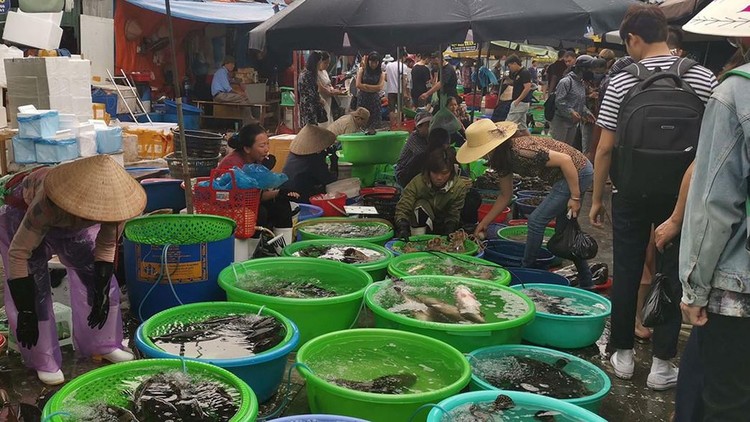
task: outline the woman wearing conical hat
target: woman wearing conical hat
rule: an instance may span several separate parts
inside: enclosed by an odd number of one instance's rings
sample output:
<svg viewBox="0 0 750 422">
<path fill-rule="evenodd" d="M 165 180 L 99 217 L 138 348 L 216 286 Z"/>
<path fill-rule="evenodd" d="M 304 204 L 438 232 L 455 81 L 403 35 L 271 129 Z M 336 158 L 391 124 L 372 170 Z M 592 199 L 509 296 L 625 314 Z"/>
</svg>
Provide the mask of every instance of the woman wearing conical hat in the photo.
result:
<svg viewBox="0 0 750 422">
<path fill-rule="evenodd" d="M 141 214 L 146 205 L 146 195 L 141 185 L 109 156 L 102 155 L 79 160 L 52 168 L 42 168 L 29 174 L 7 194 L 5 204 L 0 210 L 0 249 L 6 274 L 5 305 L 12 333 L 16 338 L 25 365 L 36 370 L 40 381 L 52 385 L 64 382 L 47 262 L 55 253 L 67 269 L 70 285 L 74 343 L 77 353 L 86 356 L 99 355 L 111 362 L 132 361 L 133 355 L 121 349 L 123 336 L 118 284 L 113 279 L 113 264 L 122 223 Z"/>
</svg>

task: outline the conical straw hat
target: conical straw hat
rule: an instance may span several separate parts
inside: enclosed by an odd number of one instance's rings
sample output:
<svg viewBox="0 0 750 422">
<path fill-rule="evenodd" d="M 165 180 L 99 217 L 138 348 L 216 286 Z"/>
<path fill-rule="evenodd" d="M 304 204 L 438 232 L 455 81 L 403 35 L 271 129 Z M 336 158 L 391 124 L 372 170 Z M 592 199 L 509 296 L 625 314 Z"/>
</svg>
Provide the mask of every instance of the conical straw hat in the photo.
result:
<svg viewBox="0 0 750 422">
<path fill-rule="evenodd" d="M 320 153 L 335 143 L 337 135 L 327 130 L 314 125 L 306 125 L 295 137 L 295 138 L 290 145 L 290 152 L 291 152 L 297 155 L 307 155 Z"/>
<path fill-rule="evenodd" d="M 683 26 L 683 30 L 694 33 L 727 37 L 750 37 L 750 1 L 746 0 L 714 0 L 686 24 Z"/>
<path fill-rule="evenodd" d="M 139 183 L 108 155 L 98 155 L 60 165 L 49 171 L 44 180 L 44 188 L 47 196 L 52 202 L 65 211 L 71 214 L 84 219 L 99 222 L 119 222 L 128 220 L 141 214 L 146 204 L 146 193 Z"/>
</svg>

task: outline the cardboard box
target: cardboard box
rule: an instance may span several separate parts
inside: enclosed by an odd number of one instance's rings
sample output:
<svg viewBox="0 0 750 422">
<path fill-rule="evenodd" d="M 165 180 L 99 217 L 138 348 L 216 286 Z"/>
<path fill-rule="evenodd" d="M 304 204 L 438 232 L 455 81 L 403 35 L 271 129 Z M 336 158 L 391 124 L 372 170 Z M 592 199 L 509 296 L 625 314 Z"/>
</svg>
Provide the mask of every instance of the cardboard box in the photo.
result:
<svg viewBox="0 0 750 422">
<path fill-rule="evenodd" d="M 17 106 L 33 105 L 38 109 L 54 109 L 66 114 L 75 114 L 79 121 L 85 122 L 92 117 L 91 85 L 91 68 L 89 60 L 84 60 L 60 57 L 29 58 L 6 58 L 4 62 L 8 85 L 8 101 L 11 127 L 16 127 Z"/>
</svg>

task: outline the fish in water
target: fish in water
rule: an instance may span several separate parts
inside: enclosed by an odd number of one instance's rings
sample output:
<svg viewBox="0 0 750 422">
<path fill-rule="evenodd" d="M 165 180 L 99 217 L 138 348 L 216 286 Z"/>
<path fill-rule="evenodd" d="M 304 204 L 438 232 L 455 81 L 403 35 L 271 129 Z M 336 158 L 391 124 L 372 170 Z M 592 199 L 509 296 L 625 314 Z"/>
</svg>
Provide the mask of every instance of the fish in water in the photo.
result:
<svg viewBox="0 0 750 422">
<path fill-rule="evenodd" d="M 460 285 L 455 288 L 454 294 L 458 310 L 461 316 L 472 322 L 481 324 L 486 322 L 483 314 L 481 311 L 481 304 L 477 299 L 473 292 L 467 287 L 463 285 Z"/>
<path fill-rule="evenodd" d="M 583 382 L 564 371 L 569 361 L 565 359 L 559 359 L 553 365 L 534 359 L 522 356 L 508 356 L 492 361 L 491 370 L 481 374 L 483 365 L 481 363 L 477 365 L 478 374 L 495 387 L 503 390 L 529 392 L 561 399 L 570 399 L 584 397 L 592 394 Z"/>
<path fill-rule="evenodd" d="M 572 316 L 583 316 L 588 314 L 575 309 L 571 306 L 569 298 L 560 297 L 560 296 L 549 295 L 538 289 L 524 289 L 522 292 L 528 296 L 535 304 L 538 311 L 557 315 Z"/>
<path fill-rule="evenodd" d="M 291 282 L 286 283 L 281 283 L 268 286 L 256 286 L 251 291 L 255 293 L 268 296 L 292 298 L 320 298 L 337 296 L 336 292 L 328 290 L 310 282 L 297 283 Z"/>
<path fill-rule="evenodd" d="M 151 337 L 152 341 L 158 346 L 165 344 L 181 344 L 180 356 L 185 356 L 184 344 L 189 343 L 202 343 L 221 338 L 226 340 L 231 339 L 239 341 L 246 350 L 252 353 L 260 353 L 273 347 L 281 341 L 286 333 L 283 324 L 274 317 L 270 316 L 244 315 L 235 315 L 231 316 L 211 318 L 198 322 L 187 324 L 164 335 Z"/>
<path fill-rule="evenodd" d="M 400 373 L 402 374 L 387 375 L 379 377 L 369 381 L 356 381 L 341 379 L 334 379 L 330 381 L 335 384 L 342 387 L 359 391 L 380 394 L 403 394 L 408 393 L 410 388 L 416 384 L 417 379 L 416 375 L 409 373 Z"/>
<path fill-rule="evenodd" d="M 516 406 L 511 397 L 501 394 L 488 406 L 485 406 L 477 403 L 473 403 L 468 410 L 471 416 L 474 417 L 475 421 L 482 422 L 490 422 L 494 420 L 494 416 L 502 413 L 503 411 L 511 409 Z"/>
<path fill-rule="evenodd" d="M 238 408 L 231 396 L 219 383 L 208 381 L 199 381 L 181 373 L 159 373 L 146 379 L 135 388 L 127 406 L 123 407 L 110 404 L 98 404 L 88 409 L 85 414 L 74 419 L 83 422 L 160 422 L 164 421 L 185 422 L 226 422 L 233 418 L 237 412 Z"/>
</svg>

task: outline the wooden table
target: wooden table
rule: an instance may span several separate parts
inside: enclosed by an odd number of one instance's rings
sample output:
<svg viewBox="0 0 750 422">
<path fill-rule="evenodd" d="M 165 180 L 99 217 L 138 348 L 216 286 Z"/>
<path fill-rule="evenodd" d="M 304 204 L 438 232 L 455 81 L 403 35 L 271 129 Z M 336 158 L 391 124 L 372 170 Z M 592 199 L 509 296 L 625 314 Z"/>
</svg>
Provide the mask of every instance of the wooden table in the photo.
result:
<svg viewBox="0 0 750 422">
<path fill-rule="evenodd" d="M 0 175 L 7 175 L 9 172 L 9 151 L 8 144 L 12 139 L 18 132 L 17 129 L 4 128 L 0 130 Z"/>
<path fill-rule="evenodd" d="M 259 114 L 261 124 L 268 129 L 275 129 L 276 125 L 280 122 L 280 99 L 274 99 L 261 103 L 250 103 L 246 104 L 240 103 L 226 103 L 211 101 L 195 101 L 195 103 L 201 110 L 201 120 L 206 119 L 213 119 L 236 120 L 244 121 L 245 115 L 245 109 L 249 108 L 252 110 L 259 109 Z"/>
</svg>

